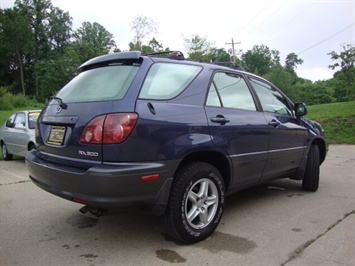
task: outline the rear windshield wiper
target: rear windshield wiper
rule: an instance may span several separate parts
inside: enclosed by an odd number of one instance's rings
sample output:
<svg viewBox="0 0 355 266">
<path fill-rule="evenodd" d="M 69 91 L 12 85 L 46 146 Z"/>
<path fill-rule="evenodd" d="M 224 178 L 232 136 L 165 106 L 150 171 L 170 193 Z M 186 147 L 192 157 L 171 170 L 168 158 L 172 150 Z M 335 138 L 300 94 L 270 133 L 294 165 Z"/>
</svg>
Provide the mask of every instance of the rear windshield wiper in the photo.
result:
<svg viewBox="0 0 355 266">
<path fill-rule="evenodd" d="M 67 109 L 67 104 L 65 104 L 61 98 L 54 96 L 53 95 L 52 99 L 56 100 L 59 104 L 60 107 L 64 109 Z"/>
</svg>

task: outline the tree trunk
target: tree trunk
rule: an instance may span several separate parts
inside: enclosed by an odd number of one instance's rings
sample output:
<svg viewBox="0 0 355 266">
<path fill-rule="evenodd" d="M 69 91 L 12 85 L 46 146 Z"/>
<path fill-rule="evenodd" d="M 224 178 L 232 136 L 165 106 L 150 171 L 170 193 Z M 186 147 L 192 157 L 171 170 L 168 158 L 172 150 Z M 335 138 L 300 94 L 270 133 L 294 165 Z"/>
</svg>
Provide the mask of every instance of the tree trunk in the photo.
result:
<svg viewBox="0 0 355 266">
<path fill-rule="evenodd" d="M 18 50 L 16 52 L 18 57 L 20 72 L 20 78 L 21 82 L 22 94 L 25 96 L 26 95 L 25 88 L 24 75 L 23 70 L 23 66 L 21 58 L 21 56 Z"/>
</svg>

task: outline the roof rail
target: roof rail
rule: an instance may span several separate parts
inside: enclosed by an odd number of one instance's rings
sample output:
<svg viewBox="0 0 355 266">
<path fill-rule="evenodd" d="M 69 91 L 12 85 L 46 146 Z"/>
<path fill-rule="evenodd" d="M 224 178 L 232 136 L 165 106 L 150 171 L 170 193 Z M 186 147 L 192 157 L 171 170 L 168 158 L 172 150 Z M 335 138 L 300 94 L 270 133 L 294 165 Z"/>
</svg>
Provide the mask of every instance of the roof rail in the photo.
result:
<svg viewBox="0 0 355 266">
<path fill-rule="evenodd" d="M 231 61 L 226 61 L 228 62 L 212 62 L 212 64 L 224 66 L 234 69 L 244 71 L 246 70 L 241 66 L 236 63 Z"/>
<path fill-rule="evenodd" d="M 172 59 L 181 60 L 185 60 L 185 58 L 182 52 L 178 51 L 161 51 L 163 52 L 158 52 L 146 54 L 143 54 L 147 56 L 162 55 L 168 55 L 167 57 Z"/>
</svg>

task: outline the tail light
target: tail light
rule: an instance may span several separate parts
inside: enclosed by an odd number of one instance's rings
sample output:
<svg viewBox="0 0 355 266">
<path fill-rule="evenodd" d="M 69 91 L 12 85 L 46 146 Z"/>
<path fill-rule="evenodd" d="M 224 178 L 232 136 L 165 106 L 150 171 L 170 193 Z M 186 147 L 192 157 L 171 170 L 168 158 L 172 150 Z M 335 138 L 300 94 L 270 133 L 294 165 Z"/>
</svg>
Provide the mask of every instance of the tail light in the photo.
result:
<svg viewBox="0 0 355 266">
<path fill-rule="evenodd" d="M 122 142 L 126 140 L 133 130 L 137 121 L 138 115 L 134 113 L 114 113 L 100 116 L 93 119 L 89 123 L 85 128 L 83 132 L 80 137 L 80 142 L 84 144 L 117 144 Z"/>
</svg>

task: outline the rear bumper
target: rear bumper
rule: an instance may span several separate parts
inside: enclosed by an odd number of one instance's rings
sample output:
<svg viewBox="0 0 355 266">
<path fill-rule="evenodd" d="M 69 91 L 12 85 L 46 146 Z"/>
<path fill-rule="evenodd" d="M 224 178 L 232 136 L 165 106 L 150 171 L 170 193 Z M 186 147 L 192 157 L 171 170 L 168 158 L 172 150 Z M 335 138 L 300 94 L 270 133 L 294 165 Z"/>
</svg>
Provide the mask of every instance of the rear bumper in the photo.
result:
<svg viewBox="0 0 355 266">
<path fill-rule="evenodd" d="M 31 151 L 26 154 L 26 163 L 31 180 L 39 187 L 51 193 L 63 198 L 81 203 L 92 207 L 108 209 L 133 206 L 156 205 L 163 209 L 167 203 L 174 172 L 179 162 L 177 161 L 126 163 L 105 163 L 98 165 L 94 165 L 87 169 L 78 168 L 66 165 L 50 162 L 37 157 L 35 151 Z M 142 176 L 159 174 L 158 180 L 148 181 L 142 181 Z"/>
</svg>

